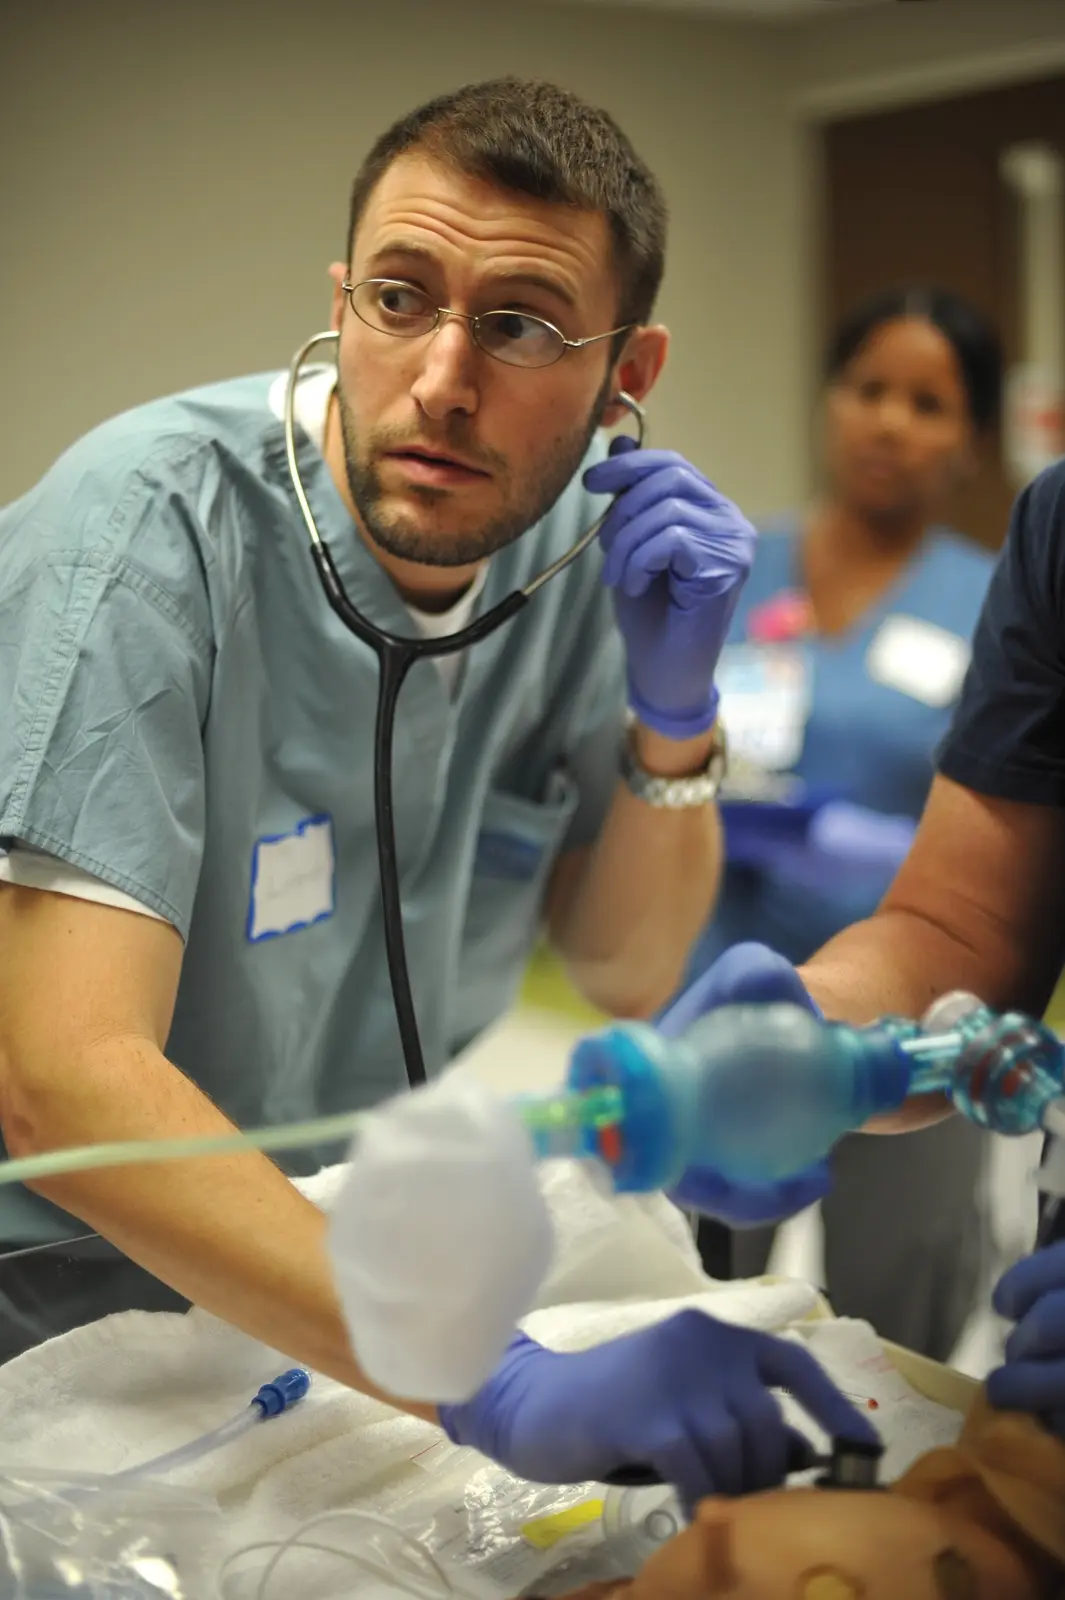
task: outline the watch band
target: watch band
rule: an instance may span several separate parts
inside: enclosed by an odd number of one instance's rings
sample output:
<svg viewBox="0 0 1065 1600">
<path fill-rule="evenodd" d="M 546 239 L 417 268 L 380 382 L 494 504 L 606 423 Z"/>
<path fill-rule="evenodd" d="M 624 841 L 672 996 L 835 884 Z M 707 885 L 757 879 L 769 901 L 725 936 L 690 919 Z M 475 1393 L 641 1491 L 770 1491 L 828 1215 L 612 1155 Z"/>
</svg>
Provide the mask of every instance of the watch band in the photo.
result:
<svg viewBox="0 0 1065 1600">
<path fill-rule="evenodd" d="M 728 767 L 727 740 L 721 722 L 715 724 L 712 747 L 706 766 L 698 773 L 676 777 L 666 777 L 650 773 L 638 762 L 633 746 L 631 719 L 622 748 L 620 762 L 621 774 L 631 794 L 654 808 L 687 809 L 704 806 L 713 802 L 717 796 Z"/>
</svg>

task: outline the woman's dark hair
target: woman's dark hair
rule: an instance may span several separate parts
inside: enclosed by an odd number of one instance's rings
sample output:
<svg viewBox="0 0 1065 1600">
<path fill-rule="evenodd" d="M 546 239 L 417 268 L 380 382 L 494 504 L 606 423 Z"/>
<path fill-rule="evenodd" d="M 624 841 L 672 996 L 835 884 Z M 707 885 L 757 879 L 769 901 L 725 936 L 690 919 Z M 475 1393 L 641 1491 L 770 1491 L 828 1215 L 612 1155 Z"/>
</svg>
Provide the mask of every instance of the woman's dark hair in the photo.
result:
<svg viewBox="0 0 1065 1600">
<path fill-rule="evenodd" d="M 356 176 L 351 194 L 346 259 L 350 262 L 355 233 L 370 194 L 394 159 L 416 149 L 510 192 L 604 213 L 611 228 L 621 294 L 619 321 L 645 323 L 650 317 L 663 274 L 667 207 L 657 181 L 610 115 L 551 83 L 505 78 L 471 85 L 438 97 L 401 118 L 377 140 Z"/>
<path fill-rule="evenodd" d="M 879 327 L 888 322 L 907 317 L 921 318 L 934 326 L 951 345 L 961 370 L 973 424 L 980 433 L 992 429 L 1000 419 L 1003 375 L 1002 354 L 998 336 L 990 321 L 958 295 L 942 289 L 920 286 L 885 292 L 863 303 L 839 325 L 829 345 L 826 358 L 826 375 L 830 381 L 836 379 Z"/>
</svg>

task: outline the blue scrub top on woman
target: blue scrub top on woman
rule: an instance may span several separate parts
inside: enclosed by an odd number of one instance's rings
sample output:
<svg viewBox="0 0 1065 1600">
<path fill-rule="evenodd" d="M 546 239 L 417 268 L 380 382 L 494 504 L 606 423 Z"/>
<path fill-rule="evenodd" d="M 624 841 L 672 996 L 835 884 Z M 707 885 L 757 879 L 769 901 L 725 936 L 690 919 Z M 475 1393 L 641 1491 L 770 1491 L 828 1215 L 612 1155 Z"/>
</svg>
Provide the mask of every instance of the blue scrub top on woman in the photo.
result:
<svg viewBox="0 0 1065 1600">
<path fill-rule="evenodd" d="M 933 751 L 945 736 L 969 660 L 969 645 L 995 561 L 990 553 L 944 529 L 931 532 L 894 583 L 850 628 L 829 638 L 787 624 L 802 609 L 788 603 L 801 592 L 799 521 L 776 525 L 760 535 L 751 577 L 742 591 L 718 677 L 721 714 L 739 764 L 747 760 L 782 777 L 801 779 L 801 789 L 811 799 L 848 802 L 884 817 L 917 821 L 933 777 Z M 787 813 L 726 802 L 723 811 L 727 835 L 737 843 L 729 854 L 717 910 L 693 953 L 692 972 L 704 970 L 725 948 L 745 940 L 760 940 L 795 962 L 803 961 L 838 930 L 872 913 L 892 880 L 905 843 L 906 824 L 896 824 L 903 847 L 876 860 L 778 849 L 781 830 L 788 831 Z M 766 850 L 758 848 L 759 828 L 765 826 Z"/>
</svg>

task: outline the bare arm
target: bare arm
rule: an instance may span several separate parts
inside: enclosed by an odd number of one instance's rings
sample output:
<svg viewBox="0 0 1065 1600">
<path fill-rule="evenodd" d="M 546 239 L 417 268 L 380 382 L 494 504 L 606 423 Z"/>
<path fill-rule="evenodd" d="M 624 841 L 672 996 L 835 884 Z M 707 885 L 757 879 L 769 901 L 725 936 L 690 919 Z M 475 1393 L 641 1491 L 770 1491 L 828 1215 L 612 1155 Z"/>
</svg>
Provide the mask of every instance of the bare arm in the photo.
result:
<svg viewBox="0 0 1065 1600">
<path fill-rule="evenodd" d="M 720 824 L 715 808 L 709 806 L 676 811 L 648 806 L 620 783 L 597 843 L 590 850 L 568 852 L 556 866 L 547 902 L 548 930 L 576 985 L 593 1004 L 614 1015 L 647 1016 L 660 1007 L 677 988 L 692 943 L 708 917 L 718 889 L 722 852 Z M 712 734 L 690 741 L 672 741 L 647 729 L 638 728 L 636 754 L 647 770 L 669 778 L 702 771 L 710 757 Z"/>
<path fill-rule="evenodd" d="M 863 1023 L 890 1012 L 917 1017 L 939 996 L 954 989 L 969 989 L 997 1009 L 1015 1008 L 1042 1015 L 1065 958 L 1065 818 L 1059 809 L 986 798 L 943 777 L 937 777 L 910 853 L 877 913 L 833 938 L 801 971 L 809 990 L 830 1017 Z M 919 1126 L 944 1113 L 945 1103 L 916 1101 L 899 1116 L 876 1124 L 883 1132 Z"/>
<path fill-rule="evenodd" d="M 232 1132 L 228 1119 L 164 1056 L 182 958 L 181 940 L 171 927 L 143 916 L 59 895 L 4 885 L 0 891 L 0 1126 L 13 1157 L 95 1142 Z M 264 1155 L 251 1152 L 179 1162 L 114 1168 L 43 1181 L 33 1187 L 54 1203 L 83 1219 L 122 1251 L 187 1298 L 271 1346 L 354 1388 L 379 1395 L 354 1363 L 324 1247 L 325 1219 Z M 433 1409 L 411 1405 L 407 1409 L 435 1421 Z"/>
</svg>

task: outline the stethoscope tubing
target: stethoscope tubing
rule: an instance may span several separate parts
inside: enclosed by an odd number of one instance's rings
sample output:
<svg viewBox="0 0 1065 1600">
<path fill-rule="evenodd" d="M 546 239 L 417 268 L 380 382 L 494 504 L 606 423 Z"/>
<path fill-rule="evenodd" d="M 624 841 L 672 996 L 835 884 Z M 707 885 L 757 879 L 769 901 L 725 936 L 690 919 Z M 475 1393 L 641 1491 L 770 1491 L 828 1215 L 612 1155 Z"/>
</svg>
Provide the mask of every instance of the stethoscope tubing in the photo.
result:
<svg viewBox="0 0 1065 1600">
<path fill-rule="evenodd" d="M 545 583 L 565 569 L 593 543 L 610 508 L 601 515 L 560 558 L 521 588 L 512 592 L 481 616 L 449 635 L 431 638 L 401 636 L 381 628 L 360 613 L 348 595 L 326 541 L 322 537 L 302 481 L 295 441 L 295 398 L 300 374 L 312 351 L 324 343 L 337 344 L 340 334 L 332 330 L 314 335 L 297 350 L 291 362 L 284 398 L 283 423 L 287 466 L 321 586 L 331 608 L 343 625 L 375 653 L 380 668 L 374 737 L 374 787 L 375 821 L 386 957 L 403 1058 L 411 1089 L 426 1083 L 426 1071 L 406 954 L 395 830 L 393 780 L 393 741 L 398 697 L 410 668 L 419 660 L 455 654 L 483 640 L 516 616 Z M 644 442 L 646 428 L 644 410 L 632 396 L 622 392 L 617 396 L 637 420 L 639 446 Z"/>
</svg>

